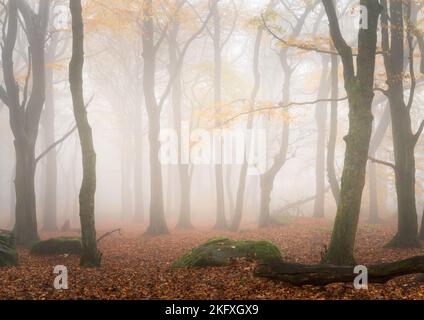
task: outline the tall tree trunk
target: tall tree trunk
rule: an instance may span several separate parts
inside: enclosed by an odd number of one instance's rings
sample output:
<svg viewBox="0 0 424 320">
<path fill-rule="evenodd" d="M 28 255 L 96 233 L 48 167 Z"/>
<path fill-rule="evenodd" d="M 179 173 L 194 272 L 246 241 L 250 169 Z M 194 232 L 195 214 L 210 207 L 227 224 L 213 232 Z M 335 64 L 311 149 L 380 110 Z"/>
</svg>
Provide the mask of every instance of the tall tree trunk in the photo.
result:
<svg viewBox="0 0 424 320">
<path fill-rule="evenodd" d="M 101 254 L 97 249 L 97 245 L 95 223 L 95 203 L 96 181 L 96 153 L 95 153 L 91 127 L 88 120 L 86 108 L 84 103 L 83 82 L 84 48 L 84 28 L 82 14 L 81 0 L 70 0 L 70 9 L 72 17 L 72 35 L 73 41 L 72 52 L 72 56 L 69 67 L 69 80 L 72 97 L 74 114 L 80 139 L 82 157 L 83 177 L 79 197 L 82 244 L 82 253 L 80 262 L 81 266 L 87 267 L 100 266 Z"/>
<path fill-rule="evenodd" d="M 327 112 L 327 102 L 321 102 L 316 104 L 315 116 L 317 127 L 316 161 L 315 170 L 315 193 L 316 195 L 314 205 L 313 217 L 320 218 L 324 218 L 325 202 L 325 181 L 326 145 L 326 134 Z M 329 91 L 328 78 L 328 61 L 326 57 L 324 57 L 322 62 L 323 66 L 318 94 L 318 99 L 324 99 L 328 98 Z"/>
<path fill-rule="evenodd" d="M 178 170 L 180 190 L 180 201 L 179 216 L 177 224 L 177 228 L 184 229 L 189 229 L 193 227 L 191 221 L 191 181 L 189 175 L 189 165 L 184 162 L 182 150 L 184 148 L 182 138 L 182 125 L 183 113 L 181 104 L 182 104 L 181 68 L 178 64 L 178 51 L 179 51 L 177 39 L 180 26 L 178 22 L 175 22 L 171 31 L 169 42 L 170 70 L 170 76 L 176 78 L 173 82 L 172 95 L 173 120 L 177 135 L 178 143 L 177 145 L 178 149 L 177 153 L 178 157 Z"/>
<path fill-rule="evenodd" d="M 327 172 L 328 180 L 330 185 L 331 191 L 337 205 L 340 193 L 340 188 L 336 171 L 335 164 L 335 151 L 337 142 L 338 120 L 338 104 L 337 100 L 339 95 L 338 93 L 339 87 L 338 70 L 339 72 L 339 58 L 335 54 L 331 58 L 331 97 L 330 126 L 329 139 L 327 149 Z"/>
<path fill-rule="evenodd" d="M 136 222 L 144 222 L 143 196 L 143 121 L 142 117 L 141 106 L 137 106 L 136 108 L 134 124 L 134 129 L 135 137 L 134 135 L 135 145 L 134 184 L 134 209 L 135 213 L 134 218 Z"/>
<path fill-rule="evenodd" d="M 43 224 L 43 229 L 51 231 L 57 230 L 57 157 L 56 148 L 53 148 L 46 156 L 46 167 L 45 192 Z M 45 106 L 43 114 L 44 134 L 45 143 L 47 148 L 55 143 L 55 114 L 54 93 L 53 72 L 53 68 L 50 67 L 46 69 L 46 97 Z M 47 63 L 54 63 L 57 44 L 57 32 L 52 35 L 51 43 L 46 54 Z"/>
<path fill-rule="evenodd" d="M 35 177 L 35 159 L 34 146 L 16 138 L 15 143 L 16 166 L 15 179 L 16 209 L 15 210 L 15 226 L 14 230 L 16 235 L 16 240 L 18 244 L 28 245 L 37 240 L 38 240 L 38 236 L 36 214 L 36 202 L 34 181 Z"/>
<path fill-rule="evenodd" d="M 406 104 L 404 100 L 404 93 L 403 78 L 405 61 L 404 48 L 405 39 L 404 34 L 404 5 L 402 1 L 398 0 L 390 0 L 390 19 L 388 19 L 387 12 L 387 1 L 384 1 L 386 9 L 383 16 L 383 20 L 390 23 L 390 45 L 388 39 L 389 39 L 388 30 L 384 30 L 382 40 L 383 50 L 387 50 L 389 53 L 384 55 L 385 64 L 387 73 L 387 81 L 389 88 L 387 94 L 390 105 L 392 124 L 392 130 L 395 164 L 395 181 L 397 197 L 398 213 L 398 228 L 397 233 L 387 246 L 394 247 L 419 247 L 418 234 L 418 224 L 415 193 L 415 155 L 416 137 L 412 130 L 410 110 L 411 106 Z M 408 33 L 412 32 L 408 26 Z M 409 13 L 408 20 L 411 18 Z"/>
<path fill-rule="evenodd" d="M 218 5 L 216 5 L 210 10 L 213 10 L 213 15 L 214 33 L 213 37 L 214 51 L 214 93 L 215 107 L 217 111 L 222 101 L 222 92 L 221 87 L 222 83 L 222 79 L 221 34 L 221 19 Z M 215 173 L 216 195 L 216 220 L 214 228 L 217 229 L 227 229 L 227 223 L 225 213 L 224 181 L 223 176 L 222 153 L 220 152 L 221 157 L 218 164 L 215 164 Z M 216 126 L 220 129 L 220 124 L 218 120 L 216 122 Z M 218 146 L 222 149 L 222 143 Z"/>
<path fill-rule="evenodd" d="M 236 204 L 233 220 L 229 229 L 236 232 L 239 228 L 241 223 L 244 203 L 247 175 L 248 165 L 248 155 L 250 148 L 251 150 L 252 138 L 251 131 L 253 127 L 253 115 L 249 113 L 247 121 L 247 139 L 245 149 L 245 156 L 240 173 L 237 193 Z M 258 27 L 255 41 L 253 59 L 253 66 L 254 84 L 249 101 L 251 110 L 254 108 L 256 100 L 260 87 L 259 58 L 261 44 L 263 33 L 263 27 Z M 269 221 L 269 203 L 270 191 L 268 197 L 268 207 L 263 208 L 264 212 L 268 212 L 267 215 Z M 265 203 L 267 194 L 265 194 L 263 198 Z M 266 207 L 266 203 L 262 204 Z"/>
<path fill-rule="evenodd" d="M 377 169 L 377 164 L 371 161 L 369 164 L 369 223 L 375 224 L 380 222 L 379 214 L 378 201 L 378 192 Z M 385 133 L 389 127 L 390 119 L 390 110 L 388 106 L 385 109 L 377 126 L 374 134 L 370 142 L 369 155 L 374 158 L 376 157 L 376 153 L 383 140 Z"/>
<path fill-rule="evenodd" d="M 424 208 L 423 210 L 420 229 L 419 235 L 419 239 L 421 240 L 424 240 Z"/>
<path fill-rule="evenodd" d="M 337 16 L 333 0 L 322 0 L 330 23 L 330 30 L 334 45 L 342 58 L 344 69 L 345 88 L 348 96 L 349 110 L 349 132 L 345 138 L 346 146 L 344 165 L 341 181 L 340 195 L 335 222 L 328 251 L 323 260 L 328 263 L 339 265 L 350 265 L 355 263 L 353 252 L 360 211 L 362 194 L 365 182 L 366 167 L 368 159 L 369 144 L 371 138 L 373 117 L 371 109 L 374 95 L 373 90 L 377 36 L 377 26 L 381 8 L 377 0 L 371 1 L 361 0 L 360 4 L 368 8 L 368 29 L 362 28 L 359 32 L 357 66 L 357 74 L 355 74 L 352 48 L 348 46 L 341 34 Z"/>
<path fill-rule="evenodd" d="M 143 81 L 144 93 L 148 117 L 149 131 L 149 148 L 150 170 L 150 219 L 148 228 L 145 234 L 156 235 L 169 233 L 165 218 L 164 210 L 163 195 L 162 168 L 159 159 L 160 143 L 159 139 L 160 127 L 160 117 L 161 111 L 156 99 L 155 92 L 155 79 L 156 67 L 154 41 L 154 32 L 152 10 L 152 0 L 146 0 L 144 8 L 143 31 L 142 42 L 143 40 L 143 50 L 144 66 Z"/>
<path fill-rule="evenodd" d="M 0 97 L 9 109 L 10 125 L 13 133 L 16 158 L 15 188 L 16 194 L 16 206 L 15 210 L 16 220 L 14 228 L 17 244 L 29 245 L 38 239 L 36 212 L 36 202 L 34 181 L 35 177 L 35 147 L 37 139 L 41 115 L 45 100 L 45 59 L 44 55 L 46 32 L 49 14 L 50 2 L 46 0 L 41 0 L 36 14 L 27 2 L 22 0 L 8 2 L 8 14 L 7 31 L 2 49 L 2 57 L 3 77 L 5 88 L 0 84 Z M 20 95 L 20 89 L 15 78 L 13 55 L 16 42 L 18 25 L 18 9 L 21 14 L 26 30 L 26 34 L 29 44 L 29 57 L 32 79 L 31 93 L 28 99 L 29 75 L 26 79 L 26 83 L 21 102 Z"/>
</svg>

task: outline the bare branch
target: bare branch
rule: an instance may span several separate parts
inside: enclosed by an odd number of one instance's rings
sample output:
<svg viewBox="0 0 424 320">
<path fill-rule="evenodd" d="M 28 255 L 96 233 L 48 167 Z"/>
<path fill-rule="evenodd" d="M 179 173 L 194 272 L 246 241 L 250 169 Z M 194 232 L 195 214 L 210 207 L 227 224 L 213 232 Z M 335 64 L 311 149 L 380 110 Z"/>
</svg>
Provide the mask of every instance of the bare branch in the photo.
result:
<svg viewBox="0 0 424 320">
<path fill-rule="evenodd" d="M 377 159 L 373 157 L 369 156 L 368 159 L 373 162 L 376 163 L 384 165 L 389 167 L 395 170 L 396 169 L 395 164 L 394 164 L 390 162 L 385 161 Z"/>
</svg>

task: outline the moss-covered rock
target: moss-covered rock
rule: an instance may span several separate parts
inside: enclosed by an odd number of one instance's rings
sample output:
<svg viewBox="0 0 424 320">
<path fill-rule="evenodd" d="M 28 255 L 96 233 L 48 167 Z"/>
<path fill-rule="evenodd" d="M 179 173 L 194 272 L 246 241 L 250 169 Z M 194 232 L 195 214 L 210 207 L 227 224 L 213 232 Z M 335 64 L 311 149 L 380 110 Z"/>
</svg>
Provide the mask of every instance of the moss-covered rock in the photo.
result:
<svg viewBox="0 0 424 320">
<path fill-rule="evenodd" d="M 172 267 L 176 268 L 187 267 L 225 266 L 230 264 L 234 259 L 243 258 L 264 262 L 268 262 L 277 260 L 281 261 L 282 257 L 278 248 L 272 243 L 268 241 L 235 240 L 233 240 L 223 237 L 219 237 L 211 239 L 205 243 L 197 247 L 173 263 Z"/>
<path fill-rule="evenodd" d="M 82 249 L 81 240 L 79 237 L 59 237 L 57 238 L 53 238 L 46 240 L 37 242 L 33 244 L 30 250 L 31 254 L 43 255 L 56 254 L 81 254 Z"/>
<path fill-rule="evenodd" d="M 0 230 L 0 267 L 4 267 L 15 266 L 18 264 L 18 255 L 16 251 L 15 244 L 14 236 L 12 232 L 4 231 Z"/>
</svg>

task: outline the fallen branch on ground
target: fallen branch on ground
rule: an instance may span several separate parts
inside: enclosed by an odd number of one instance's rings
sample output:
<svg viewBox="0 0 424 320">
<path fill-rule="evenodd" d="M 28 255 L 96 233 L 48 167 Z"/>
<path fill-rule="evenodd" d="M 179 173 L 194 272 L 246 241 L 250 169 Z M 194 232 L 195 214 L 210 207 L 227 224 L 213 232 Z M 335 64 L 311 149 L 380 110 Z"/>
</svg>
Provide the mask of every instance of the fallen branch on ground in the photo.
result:
<svg viewBox="0 0 424 320">
<path fill-rule="evenodd" d="M 325 285 L 333 283 L 352 283 L 358 274 L 353 273 L 354 266 L 313 265 L 307 265 L 275 261 L 273 262 L 259 264 L 254 271 L 255 276 L 269 278 L 296 285 Z M 367 267 L 368 271 L 368 283 L 385 283 L 393 278 L 409 274 L 424 273 L 424 256 L 417 256 L 410 258 L 389 263 L 383 263 Z"/>
<path fill-rule="evenodd" d="M 106 233 L 97 239 L 97 243 L 98 243 L 102 240 L 108 236 L 112 235 L 113 233 L 118 232 L 120 235 L 121 233 L 121 229 L 119 228 L 120 229 L 115 229 L 111 231 Z"/>
</svg>

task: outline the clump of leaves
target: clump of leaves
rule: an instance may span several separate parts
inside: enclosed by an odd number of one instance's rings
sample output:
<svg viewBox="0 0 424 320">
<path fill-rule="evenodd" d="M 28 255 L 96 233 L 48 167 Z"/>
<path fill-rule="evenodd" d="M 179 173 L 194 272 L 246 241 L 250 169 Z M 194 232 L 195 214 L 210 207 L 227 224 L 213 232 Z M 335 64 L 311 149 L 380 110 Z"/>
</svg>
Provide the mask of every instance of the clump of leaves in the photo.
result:
<svg viewBox="0 0 424 320">
<path fill-rule="evenodd" d="M 190 252 L 183 256 L 172 264 L 173 268 L 190 267 L 225 266 L 229 265 L 236 259 L 242 258 L 264 262 L 268 262 L 277 260 L 281 261 L 282 257 L 280 251 L 272 242 L 266 241 L 234 240 L 223 237 L 217 237 L 211 239 L 205 243 L 195 248 Z"/>
<path fill-rule="evenodd" d="M 16 251 L 15 245 L 15 241 L 14 236 L 12 232 L 0 230 L 0 267 L 4 267 L 15 266 L 18 264 L 18 255 Z"/>
<path fill-rule="evenodd" d="M 39 241 L 33 244 L 30 250 L 31 254 L 43 255 L 56 254 L 81 254 L 82 248 L 81 239 L 78 237 L 59 237 L 57 238 L 53 238 L 43 241 Z"/>
</svg>

